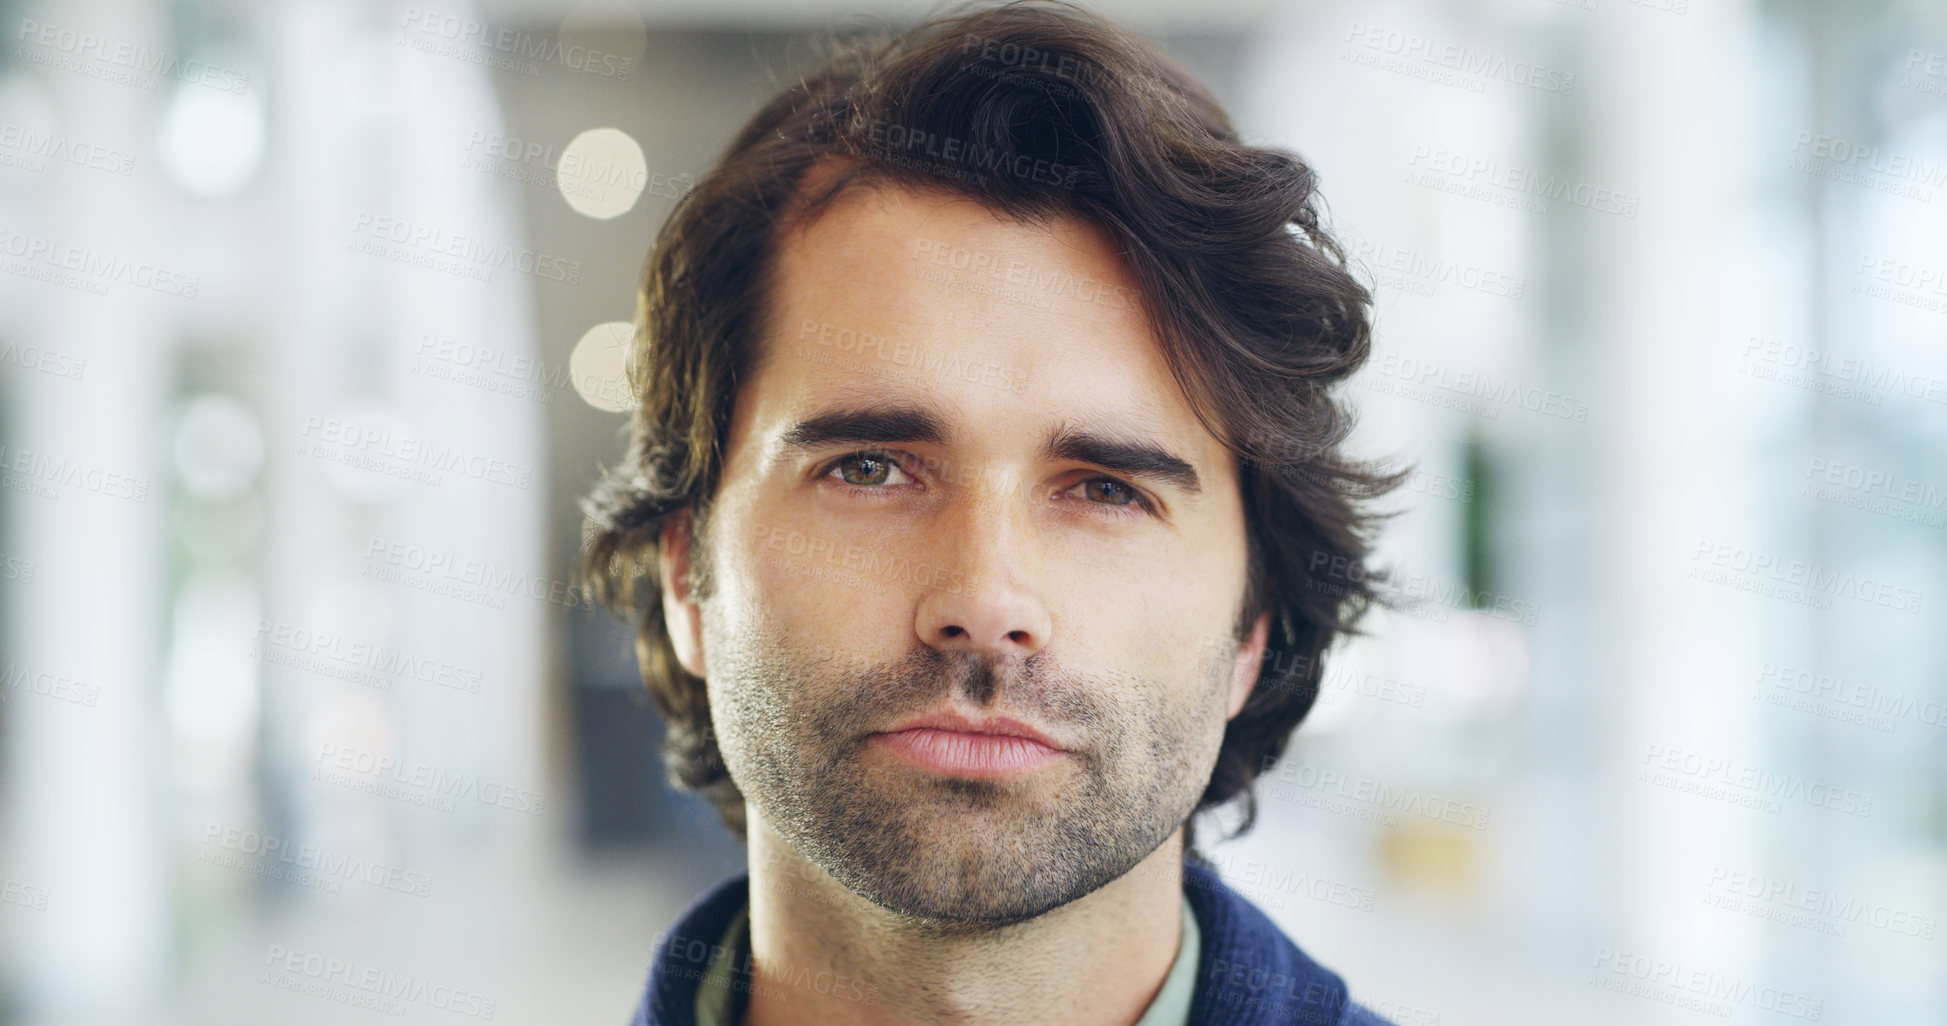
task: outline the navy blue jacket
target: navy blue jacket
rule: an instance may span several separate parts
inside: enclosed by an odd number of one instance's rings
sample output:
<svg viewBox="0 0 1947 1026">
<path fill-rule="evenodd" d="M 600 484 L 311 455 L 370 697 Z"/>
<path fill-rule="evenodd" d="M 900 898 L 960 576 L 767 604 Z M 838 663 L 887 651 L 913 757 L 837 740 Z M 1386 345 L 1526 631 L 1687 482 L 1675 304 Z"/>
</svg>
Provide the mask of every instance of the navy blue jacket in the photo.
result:
<svg viewBox="0 0 1947 1026">
<path fill-rule="evenodd" d="M 1305 956 L 1258 908 L 1224 884 L 1214 871 L 1195 862 L 1185 862 L 1185 892 L 1199 926 L 1201 939 L 1196 989 L 1189 1016 L 1190 1026 L 1269 1026 L 1276 1023 L 1308 1026 L 1392 1026 L 1387 1021 L 1350 1000 L 1342 979 Z M 694 1004 L 699 983 L 733 916 L 748 902 L 748 873 L 739 872 L 689 905 L 658 947 L 632 1026 L 695 1026 Z M 748 985 L 749 966 L 733 966 L 733 980 Z M 742 1008 L 748 992 L 733 984 L 737 1008 Z"/>
</svg>

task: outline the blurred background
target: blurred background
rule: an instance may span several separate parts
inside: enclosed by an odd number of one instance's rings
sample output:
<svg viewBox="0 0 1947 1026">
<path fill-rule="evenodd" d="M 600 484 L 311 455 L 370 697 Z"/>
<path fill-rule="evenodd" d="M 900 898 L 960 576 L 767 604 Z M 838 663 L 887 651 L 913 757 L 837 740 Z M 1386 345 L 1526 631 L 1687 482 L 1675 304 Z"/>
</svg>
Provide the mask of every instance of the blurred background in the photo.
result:
<svg viewBox="0 0 1947 1026">
<path fill-rule="evenodd" d="M 834 26 L 906 26 L 931 9 L 901 0 L 425 0 L 12 0 L 0 3 L 0 960 L 0 1023 L 623 1023 L 635 1004 L 658 929 L 743 857 L 702 802 L 669 790 L 626 632 L 571 583 L 581 521 L 574 501 L 622 451 L 622 353 L 644 256 L 661 221 L 761 102 L 815 60 L 814 36 Z M 1284 761 L 1264 776 L 1256 831 L 1207 849 L 1227 878 L 1398 1024 L 1947 1023 L 1947 131 L 1947 7 L 1930 0 L 1478 0 L 1454 3 L 1099 0 L 1095 8 L 1174 53 L 1217 92 L 1249 140 L 1292 148 L 1318 168 L 1331 223 L 1378 294 L 1376 350 L 1347 391 L 1362 411 L 1357 448 L 1416 465 L 1382 545 L 1403 600 L 1327 660 L 1325 693 Z"/>
</svg>

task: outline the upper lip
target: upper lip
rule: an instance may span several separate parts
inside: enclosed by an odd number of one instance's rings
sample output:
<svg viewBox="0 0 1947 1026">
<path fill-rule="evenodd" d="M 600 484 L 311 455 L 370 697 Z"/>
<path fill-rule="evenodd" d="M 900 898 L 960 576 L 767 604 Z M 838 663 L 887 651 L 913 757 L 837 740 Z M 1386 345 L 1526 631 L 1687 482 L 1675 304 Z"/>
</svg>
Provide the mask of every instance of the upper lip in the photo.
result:
<svg viewBox="0 0 1947 1026">
<path fill-rule="evenodd" d="M 1023 722 L 1004 716 L 996 716 L 974 719 L 950 710 L 941 710 L 914 717 L 884 732 L 890 733 L 916 729 L 933 729 L 990 735 L 1021 737 L 1058 750 L 1066 750 L 1064 746 L 1045 733 Z"/>
</svg>

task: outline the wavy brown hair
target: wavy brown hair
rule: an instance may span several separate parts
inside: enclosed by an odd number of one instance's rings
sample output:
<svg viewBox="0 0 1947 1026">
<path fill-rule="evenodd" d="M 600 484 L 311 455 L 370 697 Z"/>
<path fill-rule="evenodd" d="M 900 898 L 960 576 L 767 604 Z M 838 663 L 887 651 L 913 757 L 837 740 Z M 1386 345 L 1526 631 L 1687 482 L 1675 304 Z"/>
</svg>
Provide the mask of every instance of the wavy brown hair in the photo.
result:
<svg viewBox="0 0 1947 1026">
<path fill-rule="evenodd" d="M 1348 271 L 1342 249 L 1320 223 L 1314 170 L 1289 151 L 1244 144 L 1216 101 L 1171 58 L 1080 8 L 1052 0 L 1025 0 L 999 7 L 952 11 L 899 35 L 827 41 L 824 65 L 769 101 L 737 135 L 719 164 L 682 198 L 657 236 L 645 273 L 629 367 L 636 406 L 626 458 L 581 503 L 589 521 L 581 574 L 593 598 L 636 622 L 638 658 L 651 696 L 669 726 L 663 755 L 674 784 L 710 798 L 734 834 L 745 836 L 743 796 L 727 773 L 716 743 L 704 683 L 681 667 L 665 634 L 656 554 L 662 528 L 686 512 L 698 546 L 719 479 L 733 397 L 766 335 L 770 276 L 780 231 L 809 221 L 839 193 L 866 185 L 952 191 L 1028 225 L 1068 216 L 1102 227 L 1117 241 L 1169 366 L 1204 426 L 1238 456 L 1248 535 L 1248 582 L 1233 633 L 1241 641 L 1262 611 L 1272 611 L 1269 646 L 1254 691 L 1231 722 L 1197 813 L 1242 798 L 1241 834 L 1255 822 L 1254 778 L 1277 759 L 1317 696 L 1323 651 L 1379 598 L 1365 562 L 1378 517 L 1368 506 L 1400 479 L 1342 453 L 1350 412 L 1327 391 L 1364 363 L 1370 346 L 1369 293 Z M 690 585 L 699 599 L 711 594 L 708 553 L 697 548 Z"/>
</svg>

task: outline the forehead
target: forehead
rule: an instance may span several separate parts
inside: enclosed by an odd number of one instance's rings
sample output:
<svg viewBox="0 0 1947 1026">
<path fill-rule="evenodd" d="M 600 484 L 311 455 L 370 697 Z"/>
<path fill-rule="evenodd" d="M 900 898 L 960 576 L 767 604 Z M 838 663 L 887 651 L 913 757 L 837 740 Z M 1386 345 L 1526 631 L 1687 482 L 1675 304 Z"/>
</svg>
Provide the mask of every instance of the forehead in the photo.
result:
<svg viewBox="0 0 1947 1026">
<path fill-rule="evenodd" d="M 1212 480 L 1228 453 L 1204 428 L 1173 376 L 1143 309 L 1138 287 L 1107 231 L 1071 216 L 1024 224 L 957 194 L 876 186 L 848 190 L 804 226 L 782 233 L 775 262 L 764 356 L 739 401 L 740 421 L 796 418 L 808 408 L 836 400 L 915 400 L 948 412 L 953 430 L 973 434 L 1019 431 L 1039 438 L 1058 424 L 1075 424 L 1142 433 L 1169 441 Z"/>
</svg>

